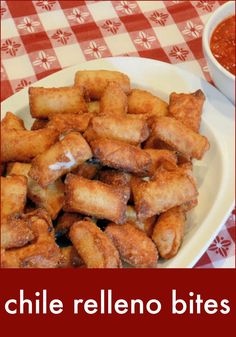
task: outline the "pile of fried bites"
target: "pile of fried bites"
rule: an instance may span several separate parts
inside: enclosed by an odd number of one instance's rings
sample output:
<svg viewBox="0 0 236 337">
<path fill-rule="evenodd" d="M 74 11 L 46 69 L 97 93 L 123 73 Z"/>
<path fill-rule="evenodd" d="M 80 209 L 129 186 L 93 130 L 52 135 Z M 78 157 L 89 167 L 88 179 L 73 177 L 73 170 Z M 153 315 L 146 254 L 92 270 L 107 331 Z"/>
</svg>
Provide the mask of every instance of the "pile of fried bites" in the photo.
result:
<svg viewBox="0 0 236 337">
<path fill-rule="evenodd" d="M 172 93 L 169 98 L 169 105 L 161 99 L 144 90 L 130 88 L 130 79 L 124 74 L 116 71 L 100 70 L 85 70 L 76 72 L 74 86 L 55 88 L 29 87 L 29 105 L 31 115 L 35 120 L 30 131 L 26 129 L 23 121 L 11 112 L 7 112 L 1 123 L 2 144 L 1 149 L 1 266 L 7 268 L 62 268 L 75 267 L 98 268 L 121 268 L 123 261 L 134 267 L 145 268 L 153 268 L 157 266 L 158 258 L 169 259 L 176 255 L 182 243 L 187 212 L 197 205 L 198 190 L 192 172 L 192 159 L 200 160 L 210 147 L 207 138 L 199 134 L 202 110 L 205 97 L 201 90 L 191 93 Z"/>
</svg>

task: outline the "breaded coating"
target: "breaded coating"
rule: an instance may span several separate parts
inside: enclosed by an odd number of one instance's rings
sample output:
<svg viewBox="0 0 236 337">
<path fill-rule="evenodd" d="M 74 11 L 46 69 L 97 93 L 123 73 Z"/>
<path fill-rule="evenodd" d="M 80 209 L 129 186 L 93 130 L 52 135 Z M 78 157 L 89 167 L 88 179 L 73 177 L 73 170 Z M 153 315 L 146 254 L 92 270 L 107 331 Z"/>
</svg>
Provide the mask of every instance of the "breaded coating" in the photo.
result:
<svg viewBox="0 0 236 337">
<path fill-rule="evenodd" d="M 79 255 L 85 263 L 88 268 L 121 268 L 121 263 L 118 252 L 114 245 L 112 243 L 110 239 L 91 221 L 78 221 L 71 226 L 70 233 L 70 238 Z"/>
<path fill-rule="evenodd" d="M 99 171 L 101 167 L 101 166 L 98 162 L 86 161 L 80 165 L 74 170 L 73 171 L 74 174 L 81 176 L 87 179 L 91 179 L 95 178 L 95 177 Z"/>
<path fill-rule="evenodd" d="M 137 89 L 133 89 L 132 88 L 131 93 L 128 97 L 128 112 L 131 114 L 147 114 L 150 116 L 148 117 L 153 116 L 158 117 L 167 115 L 168 111 L 168 104 L 158 97 L 153 95 L 149 92 L 144 90 Z"/>
<path fill-rule="evenodd" d="M 162 258 L 169 259 L 176 255 L 181 245 L 183 239 L 184 233 L 184 228 L 186 217 L 184 212 L 181 207 L 174 207 L 163 213 L 159 217 L 155 225 L 152 236 L 152 239 L 156 245 L 159 253 Z"/>
<path fill-rule="evenodd" d="M 154 268 L 157 266 L 158 254 L 157 250 L 154 244 L 150 238 L 141 230 L 131 224 L 127 223 L 122 225 L 110 224 L 106 227 L 105 232 L 112 241 L 115 246 L 118 250 L 122 260 L 136 267 L 141 268 Z"/>
<path fill-rule="evenodd" d="M 152 132 L 155 137 L 165 142 L 174 148 L 175 150 L 193 158 L 202 159 L 203 155 L 209 148 L 209 143 L 206 137 L 199 134 L 186 127 L 184 124 L 173 118 L 169 117 L 159 117 L 156 122 L 154 128 Z"/>
<path fill-rule="evenodd" d="M 1 223 L 5 222 L 8 216 L 16 213 L 20 213 L 23 212 L 26 203 L 27 189 L 27 178 L 23 176 L 11 176 L 7 177 L 1 177 Z"/>
<path fill-rule="evenodd" d="M 134 192 L 135 208 L 139 218 L 141 219 L 150 217 L 157 214 L 161 213 L 173 207 L 178 206 L 184 203 L 196 198 L 198 194 L 196 187 L 192 180 L 189 176 L 178 170 L 175 171 L 159 170 L 155 180 L 147 182 L 142 182 Z"/>
<path fill-rule="evenodd" d="M 84 132 L 87 128 L 90 120 L 93 114 L 89 113 L 80 114 L 70 113 L 66 114 L 58 113 L 49 118 L 51 119 L 47 125 L 47 126 L 55 129 L 60 133 L 62 133 L 67 132 L 72 130 L 80 132 Z"/>
<path fill-rule="evenodd" d="M 126 215 L 126 219 L 127 223 L 129 223 L 135 226 L 146 233 L 146 234 L 149 238 L 152 234 L 154 225 L 156 220 L 156 216 L 153 216 L 149 218 L 141 220 L 138 219 L 137 214 L 135 210 L 134 206 L 129 205 L 127 206 Z"/>
<path fill-rule="evenodd" d="M 7 167 L 7 175 L 19 175 L 21 174 L 27 177 L 28 182 L 27 185 L 27 194 L 28 198 L 34 202 L 39 208 L 45 208 L 48 212 L 52 219 L 55 219 L 62 208 L 64 201 L 64 185 L 60 179 L 59 179 L 52 183 L 47 186 L 48 187 L 42 188 L 34 179 L 30 178 L 28 174 L 31 168 L 31 163 L 20 163 L 17 162 L 13 163 L 9 163 Z"/>
<path fill-rule="evenodd" d="M 80 89 L 75 87 L 48 88 L 38 87 L 29 87 L 29 97 L 30 113 L 33 118 L 43 119 L 47 119 L 51 115 L 59 113 L 76 113 L 81 114 L 87 111 L 87 106 L 83 96 Z"/>
<path fill-rule="evenodd" d="M 55 233 L 61 236 L 62 235 L 67 234 L 70 228 L 73 224 L 75 222 L 79 220 L 81 220 L 82 216 L 76 213 L 68 213 L 64 212 L 62 216 L 58 217 L 57 222 L 55 229 Z"/>
<path fill-rule="evenodd" d="M 42 129 L 46 127 L 49 121 L 48 119 L 35 119 L 35 120 L 32 125 L 31 128 L 32 131 L 38 130 Z"/>
<path fill-rule="evenodd" d="M 70 174 L 68 174 L 65 181 L 65 200 L 64 211 L 71 212 L 76 212 L 87 215 L 102 219 L 107 219 L 113 221 L 117 223 L 125 223 L 125 214 L 127 201 L 127 197 L 124 192 L 122 188 L 112 186 L 98 181 L 85 179 L 85 178 L 77 176 Z"/>
<path fill-rule="evenodd" d="M 128 143 L 132 145 L 137 145 L 141 143 L 146 140 L 149 136 L 149 129 L 146 122 L 144 120 L 136 119 L 132 118 L 132 121 L 127 115 L 126 117 L 108 116 L 97 116 L 91 119 L 89 126 L 89 129 L 92 129 L 94 131 L 92 133 L 87 130 L 84 135 L 87 140 L 91 141 L 97 138 L 106 138 L 110 139 L 123 141 Z"/>
<path fill-rule="evenodd" d="M 100 101 L 90 101 L 92 102 L 88 102 L 87 105 L 88 113 L 92 113 L 94 115 L 98 115 L 100 112 Z"/>
<path fill-rule="evenodd" d="M 54 231 L 51 222 L 50 218 L 46 211 L 38 209 L 37 211 L 30 213 L 26 214 L 24 217 L 28 222 L 31 229 L 36 239 L 30 244 L 26 246 L 20 248 L 8 250 L 5 251 L 4 262 L 4 267 L 11 268 L 57 268 L 61 259 L 61 255 L 59 247 L 55 244 Z"/>
<path fill-rule="evenodd" d="M 7 112 L 5 116 L 2 120 L 1 123 L 2 127 L 6 128 L 7 129 L 21 130 L 25 130 L 25 128 L 23 120 L 11 112 Z"/>
<path fill-rule="evenodd" d="M 178 94 L 174 92 L 170 94 L 169 109 L 169 115 L 173 117 L 181 122 L 189 128 L 195 132 L 199 132 L 201 121 L 202 110 L 205 99 L 204 93 L 200 89 L 195 92 L 190 94 L 182 93 Z"/>
<path fill-rule="evenodd" d="M 113 168 L 119 169 L 142 176 L 146 176 L 151 166 L 152 162 L 150 155 L 148 153 L 141 149 L 132 145 L 119 141 L 112 140 L 106 139 L 96 139 L 90 143 L 95 158 L 99 159 L 103 164 Z"/>
<path fill-rule="evenodd" d="M 34 131 L 9 129 L 2 127 L 1 130 L 1 158 L 2 162 L 16 161 L 25 162 L 30 162 L 33 158 L 42 153 L 46 151 L 49 147 L 55 143 L 58 138 L 58 132 L 55 130 L 47 129 L 47 128 Z"/>
<path fill-rule="evenodd" d="M 82 90 L 85 89 L 91 99 L 100 99 L 104 92 L 109 82 L 115 82 L 119 84 L 124 92 L 127 94 L 130 92 L 130 81 L 127 75 L 117 71 L 103 70 L 84 70 L 80 71 L 77 71 L 75 75 L 75 86 L 81 88 Z"/>
<path fill-rule="evenodd" d="M 86 267 L 80 256 L 79 256 L 75 247 L 71 246 L 66 246 L 68 247 L 64 247 L 60 248 L 60 250 L 62 257 L 59 263 L 59 268 L 75 268 L 79 267 L 82 268 Z"/>
<path fill-rule="evenodd" d="M 123 187 L 125 195 L 126 195 L 128 201 L 130 199 L 131 187 L 131 175 L 128 173 L 122 172 L 115 170 L 107 169 L 99 172 L 99 180 L 107 184 L 119 187 Z"/>
<path fill-rule="evenodd" d="M 122 88 L 118 83 L 114 82 L 109 82 L 102 95 L 100 101 L 100 110 L 99 114 L 101 115 L 116 116 L 123 116 L 127 114 L 128 106 L 128 101 L 127 96 L 124 92 Z"/>
<path fill-rule="evenodd" d="M 6 222 L 1 223 L 1 247 L 5 249 L 16 248 L 21 247 L 25 245 L 34 239 L 34 235 L 32 231 L 28 226 L 28 222 L 23 219 L 22 219 L 17 216 L 9 216 Z"/>
<path fill-rule="evenodd" d="M 152 164 L 148 173 L 148 176 L 153 176 L 158 168 L 159 167 L 166 161 L 174 164 L 175 165 L 176 165 L 177 161 L 176 153 L 172 151 L 167 150 L 149 149 L 145 149 L 145 153 L 146 152 L 150 155 L 152 160 Z"/>
<path fill-rule="evenodd" d="M 76 132 L 71 132 L 62 139 L 55 144 L 49 149 L 42 154 L 36 157 L 32 162 L 32 166 L 29 172 L 29 176 L 37 182 L 41 187 L 45 187 L 52 183 L 60 177 L 73 169 L 77 167 L 82 163 L 92 157 L 92 153 L 90 147 L 80 133 Z"/>
</svg>

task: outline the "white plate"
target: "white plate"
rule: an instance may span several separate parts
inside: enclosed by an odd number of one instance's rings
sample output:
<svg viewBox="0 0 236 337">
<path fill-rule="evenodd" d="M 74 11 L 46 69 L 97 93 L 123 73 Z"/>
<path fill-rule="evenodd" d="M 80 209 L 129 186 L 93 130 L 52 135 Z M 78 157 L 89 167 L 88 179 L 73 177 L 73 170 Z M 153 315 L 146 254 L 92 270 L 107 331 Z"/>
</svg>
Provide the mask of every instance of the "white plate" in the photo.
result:
<svg viewBox="0 0 236 337">
<path fill-rule="evenodd" d="M 194 171 L 199 185 L 199 205 L 189 214 L 185 237 L 180 250 L 176 257 L 168 261 L 159 263 L 159 267 L 172 268 L 184 268 L 193 266 L 204 252 L 227 218 L 234 205 L 234 135 L 234 106 L 220 92 L 203 80 L 173 65 L 149 59 L 128 57 L 116 57 L 92 61 L 68 68 L 54 74 L 34 84 L 34 86 L 43 86 L 47 87 L 72 85 L 75 72 L 80 69 L 98 69 L 117 70 L 125 73 L 130 77 L 133 87 L 138 87 L 146 89 L 168 101 L 169 94 L 174 91 L 179 92 L 191 92 L 201 88 L 206 96 L 202 121 L 201 133 L 209 139 L 211 146 L 209 150 L 202 161 L 195 161 Z M 28 93 L 26 88 L 6 100 L 2 104 L 3 117 L 7 111 L 12 111 L 24 119 L 26 126 L 30 126 L 32 122 L 29 112 L 28 103 Z"/>
</svg>

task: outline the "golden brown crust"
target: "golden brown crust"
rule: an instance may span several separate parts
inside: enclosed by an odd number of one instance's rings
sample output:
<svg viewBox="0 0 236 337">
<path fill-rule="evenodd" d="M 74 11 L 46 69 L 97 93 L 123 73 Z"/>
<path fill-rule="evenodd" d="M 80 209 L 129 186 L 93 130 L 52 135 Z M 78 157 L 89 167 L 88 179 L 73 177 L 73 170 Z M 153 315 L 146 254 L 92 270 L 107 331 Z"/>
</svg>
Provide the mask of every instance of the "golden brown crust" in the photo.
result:
<svg viewBox="0 0 236 337">
<path fill-rule="evenodd" d="M 95 178 L 95 177 L 99 171 L 101 167 L 102 166 L 98 163 L 95 163 L 87 161 L 88 162 L 85 162 L 80 165 L 74 170 L 73 171 L 74 174 L 81 176 L 87 179 L 91 179 Z"/>
<path fill-rule="evenodd" d="M 109 82 L 115 82 L 119 84 L 124 92 L 127 94 L 130 92 L 130 81 L 127 75 L 117 71 L 99 70 L 85 70 L 79 71 L 75 74 L 75 86 L 80 88 L 85 89 L 91 99 L 100 99 Z"/>
<path fill-rule="evenodd" d="M 76 250 L 73 246 L 67 246 L 69 247 L 64 247 L 60 248 L 60 250 L 62 257 L 59 263 L 59 268 L 75 268 L 79 267 L 81 268 L 85 267 L 85 265 L 81 258 L 78 254 Z"/>
<path fill-rule="evenodd" d="M 110 240 L 93 222 L 89 221 L 79 221 L 74 223 L 70 230 L 70 239 L 88 268 L 121 268 L 121 263 L 118 252 L 115 247 Z"/>
<path fill-rule="evenodd" d="M 131 187 L 131 176 L 129 173 L 121 172 L 114 170 L 103 170 L 99 172 L 99 180 L 107 184 L 119 187 L 123 187 L 124 188 L 124 192 L 127 197 L 127 201 L 128 200 L 130 199 Z"/>
<path fill-rule="evenodd" d="M 152 236 L 152 239 L 156 245 L 160 255 L 162 258 L 169 259 L 176 255 L 181 245 L 183 239 L 184 233 L 184 227 L 186 219 L 184 211 L 181 207 L 174 207 L 163 213 L 159 217 L 155 225 Z"/>
<path fill-rule="evenodd" d="M 94 115 L 98 115 L 100 112 L 100 101 L 92 101 L 87 103 L 88 113 L 92 113 Z"/>
<path fill-rule="evenodd" d="M 127 197 L 124 193 L 122 188 L 111 186 L 103 183 L 99 181 L 94 181 L 70 174 L 68 174 L 65 181 L 65 201 L 64 210 L 71 212 L 76 212 L 87 215 L 92 216 L 103 219 L 107 219 L 113 221 L 117 223 L 123 223 L 125 220 L 125 214 L 127 201 Z"/>
<path fill-rule="evenodd" d="M 38 87 L 29 87 L 29 98 L 30 112 L 33 118 L 46 119 L 51 115 L 59 113 L 76 113 L 80 114 L 86 112 L 87 112 L 87 106 L 80 89 L 75 87 L 48 88 Z"/>
<path fill-rule="evenodd" d="M 132 89 L 131 93 L 128 97 L 128 112 L 131 114 L 148 114 L 149 117 L 153 116 L 157 117 L 164 116 L 168 113 L 168 104 L 158 97 L 153 95 L 149 92 L 144 90 L 136 89 Z"/>
<path fill-rule="evenodd" d="M 123 116 L 127 114 L 128 105 L 128 101 L 127 97 L 122 88 L 118 83 L 114 82 L 109 82 L 103 93 L 101 97 L 100 104 L 100 109 L 99 114 L 101 115 L 116 116 Z"/>
<path fill-rule="evenodd" d="M 12 216 L 8 217 L 7 221 L 2 223 L 1 226 L 1 247 L 5 249 L 15 248 L 24 246 L 26 244 L 34 239 L 34 235 L 32 231 L 28 226 L 28 222 L 15 216 Z"/>
<path fill-rule="evenodd" d="M 156 216 L 153 216 L 149 218 L 143 219 L 142 221 L 138 219 L 137 214 L 135 210 L 134 206 L 127 205 L 126 215 L 126 219 L 127 223 L 129 223 L 135 226 L 146 233 L 146 234 L 149 238 L 152 234 L 154 225 L 156 220 Z"/>
<path fill-rule="evenodd" d="M 24 130 L 25 130 L 25 128 L 23 120 L 11 112 L 7 112 L 5 116 L 2 120 L 1 122 L 1 126 L 7 129 Z"/>
<path fill-rule="evenodd" d="M 47 119 L 36 119 L 33 123 L 31 127 L 32 132 L 33 131 L 38 130 L 45 128 L 48 124 L 49 120 Z"/>
<path fill-rule="evenodd" d="M 103 164 L 113 168 L 120 169 L 132 173 L 143 176 L 147 175 L 151 165 L 151 159 L 150 155 L 143 150 L 139 148 L 129 144 L 122 142 L 113 140 L 105 139 L 96 139 L 90 143 L 94 156 L 102 162 Z"/>
<path fill-rule="evenodd" d="M 49 149 L 39 156 L 36 157 L 32 162 L 32 166 L 29 172 L 29 176 L 37 182 L 41 187 L 45 187 L 66 173 L 70 171 L 78 166 L 85 161 L 91 158 L 92 154 L 89 146 L 83 137 L 79 133 L 75 132 L 70 132 L 72 133 L 67 134 L 64 138 L 55 144 Z"/>
<path fill-rule="evenodd" d="M 198 193 L 195 185 L 189 177 L 189 176 L 178 170 L 176 171 L 159 170 L 157 175 L 153 181 L 146 182 L 142 182 L 134 192 L 135 208 L 140 219 L 147 218 L 152 216 L 163 212 L 173 207 L 178 206 L 184 203 L 194 199 L 197 197 Z"/>
<path fill-rule="evenodd" d="M 169 110 L 169 114 L 173 117 L 181 122 L 189 128 L 195 132 L 199 132 L 201 122 L 201 118 L 202 110 L 205 99 L 205 95 L 201 90 L 197 90 L 196 92 L 188 94 L 184 93 L 180 93 L 178 94 L 174 92 L 170 94 Z"/>
<path fill-rule="evenodd" d="M 59 247 L 55 244 L 54 233 L 53 228 L 49 217 L 46 211 L 38 209 L 37 211 L 30 213 L 26 214 L 24 217 L 28 222 L 31 229 L 36 239 L 35 238 L 34 242 L 24 247 L 18 248 L 16 249 L 6 250 L 4 254 L 4 267 L 9 268 L 53 268 L 58 267 L 58 264 L 61 258 Z"/>
<path fill-rule="evenodd" d="M 120 255 L 123 260 L 136 267 L 143 268 L 155 268 L 157 265 L 158 253 L 154 244 L 151 239 L 147 237 L 145 233 L 131 224 L 127 223 L 122 225 L 110 224 L 106 228 L 105 232 L 112 241 L 115 246 L 118 250 Z"/>
<path fill-rule="evenodd" d="M 1 223 L 6 220 L 9 215 L 23 212 L 26 203 L 27 187 L 27 178 L 23 176 L 11 176 L 7 177 L 1 177 Z"/>
<path fill-rule="evenodd" d="M 58 138 L 58 132 L 55 130 L 47 129 L 47 128 L 34 131 L 9 129 L 2 127 L 1 130 L 1 160 L 4 162 L 14 161 L 27 162 L 31 161 L 35 157 L 40 154 L 46 151 L 49 147 L 55 143 Z"/>
<path fill-rule="evenodd" d="M 146 152 L 150 155 L 152 160 L 152 164 L 149 170 L 148 175 L 149 176 L 153 176 L 158 168 L 166 161 L 174 165 L 176 165 L 177 161 L 176 153 L 173 151 L 165 150 L 149 149 L 145 149 L 145 153 Z"/>
<path fill-rule="evenodd" d="M 89 125 L 89 129 L 85 133 L 85 137 L 89 142 L 97 138 L 106 138 L 126 142 L 132 145 L 137 145 L 141 143 L 147 139 L 149 135 L 149 129 L 146 122 L 144 120 L 131 118 L 132 120 L 128 117 L 106 116 L 97 116 L 92 118 Z M 90 131 L 92 128 L 92 132 Z"/>
<path fill-rule="evenodd" d="M 174 148 L 175 150 L 184 154 L 185 155 L 198 159 L 202 159 L 203 155 L 209 148 L 209 143 L 207 138 L 193 131 L 177 120 L 173 118 L 169 117 L 159 117 L 156 122 L 152 134 L 155 137 L 163 141 Z"/>
<path fill-rule="evenodd" d="M 70 228 L 73 224 L 75 222 L 81 219 L 82 218 L 81 215 L 80 215 L 76 213 L 67 213 L 65 212 L 62 216 L 58 217 L 57 222 L 55 229 L 55 233 L 61 235 L 67 234 Z"/>
<path fill-rule="evenodd" d="M 51 119 L 50 120 L 46 127 L 48 127 L 56 129 L 59 133 L 62 133 L 67 132 L 72 130 L 80 132 L 84 132 L 87 128 L 92 115 L 91 113 L 85 113 L 81 114 L 69 113 L 65 114 L 61 113 L 58 113 L 49 118 Z"/>
<path fill-rule="evenodd" d="M 7 171 L 8 175 L 19 175 L 21 174 L 27 177 L 28 182 L 27 185 L 27 194 L 28 198 L 34 202 L 39 208 L 45 208 L 50 215 L 52 219 L 56 219 L 57 215 L 62 208 L 64 201 L 64 185 L 60 179 L 57 180 L 46 187 L 42 188 L 36 181 L 29 177 L 28 173 L 29 173 L 32 164 L 26 163 L 20 163 L 16 162 L 14 163 L 9 163 L 7 167 Z"/>
</svg>

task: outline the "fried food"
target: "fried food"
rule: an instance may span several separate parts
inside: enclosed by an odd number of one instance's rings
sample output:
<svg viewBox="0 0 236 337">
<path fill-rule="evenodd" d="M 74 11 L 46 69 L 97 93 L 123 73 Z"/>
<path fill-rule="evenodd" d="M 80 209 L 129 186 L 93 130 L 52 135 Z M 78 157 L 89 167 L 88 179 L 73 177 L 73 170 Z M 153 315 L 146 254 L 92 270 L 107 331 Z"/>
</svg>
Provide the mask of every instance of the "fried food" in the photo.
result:
<svg viewBox="0 0 236 337">
<path fill-rule="evenodd" d="M 198 193 L 195 185 L 190 177 L 182 172 L 178 170 L 175 171 L 159 170 L 155 180 L 147 182 L 143 181 L 134 189 L 134 194 L 135 208 L 139 219 L 147 218 L 152 216 L 163 212 L 173 207 L 178 206 L 188 201 L 193 200 L 197 197 Z"/>
<path fill-rule="evenodd" d="M 21 247 L 25 245 L 34 239 L 34 235 L 32 231 L 29 227 L 27 221 L 18 217 L 19 216 L 11 216 L 9 217 L 8 217 L 7 221 L 2 223 L 1 226 L 1 247 L 5 249 L 16 248 Z"/>
<path fill-rule="evenodd" d="M 74 268 L 81 267 L 79 268 L 85 267 L 85 265 L 81 258 L 78 254 L 76 250 L 73 246 L 69 246 L 65 247 L 59 248 L 62 256 L 61 260 L 59 264 L 59 268 Z"/>
<path fill-rule="evenodd" d="M 29 97 L 30 113 L 33 118 L 43 119 L 47 119 L 51 115 L 59 113 L 76 113 L 81 114 L 87 111 L 87 106 L 83 96 L 80 89 L 75 87 L 48 88 L 38 87 L 29 87 Z"/>
<path fill-rule="evenodd" d="M 116 116 L 123 116 L 127 114 L 128 105 L 128 101 L 127 96 L 124 92 L 122 88 L 118 83 L 114 82 L 109 82 L 103 93 L 101 97 L 100 104 L 100 110 L 99 114 L 101 115 Z"/>
<path fill-rule="evenodd" d="M 127 117 L 107 116 L 97 116 L 92 118 L 89 125 L 89 129 L 85 132 L 84 136 L 89 142 L 97 138 L 106 138 L 126 142 L 132 145 L 137 145 L 141 143 L 146 140 L 149 136 L 149 129 L 146 122 L 144 120 L 136 119 L 130 119 L 127 114 Z M 92 129 L 93 133 L 88 131 Z"/>
<path fill-rule="evenodd" d="M 63 215 L 58 218 L 56 227 L 55 228 L 55 233 L 61 236 L 68 233 L 71 226 L 76 222 L 82 218 L 81 215 L 80 215 L 76 213 L 66 213 L 66 211 Z"/>
<path fill-rule="evenodd" d="M 99 172 L 99 180 L 105 183 L 110 185 L 123 187 L 127 200 L 131 199 L 130 198 L 131 188 L 131 176 L 129 173 L 121 172 L 120 172 L 116 170 L 106 169 L 108 170 L 103 170 Z"/>
<path fill-rule="evenodd" d="M 4 254 L 4 267 L 9 268 L 53 268 L 58 267 L 61 257 L 60 250 L 58 246 L 56 245 L 54 237 L 54 231 L 51 222 L 50 217 L 48 216 L 46 211 L 38 209 L 36 212 L 29 213 L 24 216 L 25 220 L 28 221 L 29 227 L 32 231 L 36 239 L 30 244 L 23 247 L 9 250 L 6 250 Z"/>
<path fill-rule="evenodd" d="M 75 75 L 75 87 L 78 87 L 82 89 L 85 89 L 91 99 L 100 99 L 102 96 L 109 82 L 115 82 L 120 85 L 120 86 L 127 95 L 130 91 L 130 81 L 127 75 L 117 71 L 99 70 L 83 70 L 81 71 L 77 71 Z"/>
<path fill-rule="evenodd" d="M 181 122 L 189 128 L 195 132 L 199 132 L 201 120 L 202 110 L 205 99 L 205 95 L 201 90 L 197 90 L 196 92 L 188 94 L 184 93 L 180 93 L 178 94 L 174 92 L 170 94 L 169 109 L 169 115 L 173 117 Z"/>
<path fill-rule="evenodd" d="M 64 211 L 69 212 L 76 212 L 87 215 L 96 217 L 100 219 L 107 219 L 113 221 L 117 223 L 123 223 L 125 220 L 125 214 L 127 201 L 127 197 L 124 193 L 122 188 L 112 186 L 98 181 L 85 179 L 85 178 L 77 176 L 70 174 L 68 174 L 65 181 L 65 200 Z"/>
<path fill-rule="evenodd" d="M 176 166 L 177 160 L 176 153 L 172 151 L 166 150 L 149 149 L 145 149 L 145 153 L 146 152 L 151 156 L 152 162 L 151 166 L 148 173 L 148 176 L 153 176 L 158 168 L 164 163 L 162 162 L 168 162 Z"/>
<path fill-rule="evenodd" d="M 8 216 L 17 213 L 22 213 L 24 209 L 26 203 L 27 189 L 27 181 L 26 177 L 22 176 L 10 176 L 8 177 L 1 177 L 1 223 L 5 222 Z"/>
<path fill-rule="evenodd" d="M 137 214 L 135 210 L 134 206 L 129 205 L 127 206 L 126 215 L 126 222 L 131 224 L 135 226 L 146 233 L 147 236 L 150 237 L 153 231 L 153 228 L 156 220 L 156 216 L 153 216 L 149 218 L 141 220 L 138 219 Z"/>
<path fill-rule="evenodd" d="M 36 119 L 33 123 L 31 127 L 32 132 L 33 131 L 38 130 L 45 128 L 48 124 L 49 120 L 47 119 Z"/>
<path fill-rule="evenodd" d="M 56 129 L 59 133 L 62 133 L 67 132 L 72 130 L 80 132 L 84 132 L 87 128 L 92 115 L 91 113 L 82 113 L 84 114 L 69 113 L 65 114 L 61 113 L 57 113 L 59 114 L 55 114 L 50 117 L 50 121 L 48 122 L 47 127 Z"/>
<path fill-rule="evenodd" d="M 152 239 L 156 245 L 159 253 L 162 258 L 169 259 L 176 255 L 181 245 L 183 239 L 184 231 L 184 227 L 186 219 L 185 213 L 181 207 L 174 207 L 163 213 L 159 217 L 155 225 L 152 236 Z"/>
<path fill-rule="evenodd" d="M 60 177 L 78 166 L 85 161 L 92 157 L 92 153 L 89 146 L 85 140 L 80 133 L 75 132 L 71 132 L 62 139 L 55 144 L 49 149 L 42 154 L 36 157 L 32 162 L 32 166 L 29 172 L 29 176 L 37 182 L 41 187 L 45 187 L 52 183 Z"/>
<path fill-rule="evenodd" d="M 100 112 L 100 101 L 92 101 L 87 103 L 88 113 L 92 113 L 94 115 L 98 115 Z"/>
<path fill-rule="evenodd" d="M 168 111 L 168 104 L 158 97 L 153 95 L 149 92 L 144 90 L 136 89 L 132 89 L 130 94 L 128 97 L 128 110 L 129 114 L 148 114 L 149 117 L 152 116 L 158 117 L 167 115 Z"/>
<path fill-rule="evenodd" d="M 99 171 L 101 167 L 100 163 L 96 162 L 94 162 L 91 160 L 92 161 L 87 161 L 78 166 L 78 168 L 74 170 L 73 169 L 73 174 L 74 173 L 87 179 L 91 179 L 95 178 L 95 177 Z"/>
<path fill-rule="evenodd" d="M 203 155 L 209 148 L 209 143 L 207 138 L 195 132 L 188 128 L 182 123 L 175 119 L 170 117 L 161 117 L 157 119 L 154 127 L 152 133 L 153 136 L 163 141 L 174 148 L 177 151 L 193 158 L 202 159 Z"/>
<path fill-rule="evenodd" d="M 1 127 L 1 158 L 2 162 L 18 161 L 23 162 L 30 162 L 33 158 L 42 153 L 46 151 L 49 147 L 55 143 L 58 138 L 58 132 L 55 130 L 47 129 L 47 128 L 34 131 L 10 129 L 4 128 L 6 127 Z"/>
<path fill-rule="evenodd" d="M 1 122 L 1 126 L 7 129 L 21 130 L 25 130 L 25 128 L 23 120 L 11 112 L 7 112 L 4 118 L 3 118 Z"/>
<path fill-rule="evenodd" d="M 121 263 L 118 252 L 114 245 L 113 245 L 111 241 L 92 221 L 78 221 L 71 226 L 70 233 L 70 238 L 72 242 L 82 259 L 85 263 L 88 268 L 121 268 Z"/>
<path fill-rule="evenodd" d="M 16 162 L 14 163 L 8 164 L 7 171 L 7 175 L 19 175 L 21 174 L 27 177 L 28 182 L 27 185 L 27 194 L 28 198 L 34 202 L 39 208 L 45 208 L 53 220 L 56 218 L 59 212 L 62 208 L 64 201 L 64 185 L 60 179 L 58 179 L 54 182 L 48 185 L 47 187 L 43 188 L 34 180 L 28 174 L 31 168 L 31 163 L 20 163 Z"/>
<path fill-rule="evenodd" d="M 157 250 L 154 244 L 151 239 L 147 237 L 145 233 L 131 224 L 127 223 L 122 225 L 110 224 L 106 227 L 105 231 L 106 235 L 110 238 L 115 246 L 119 252 L 121 259 L 136 267 L 143 268 L 154 268 L 157 266 L 158 254 Z"/>
<path fill-rule="evenodd" d="M 147 175 L 152 163 L 150 155 L 148 153 L 141 149 L 132 145 L 119 141 L 112 140 L 106 139 L 96 139 L 90 143 L 95 158 L 99 159 L 103 164 L 108 166 L 114 168 L 122 170 L 142 176 Z"/>
</svg>

